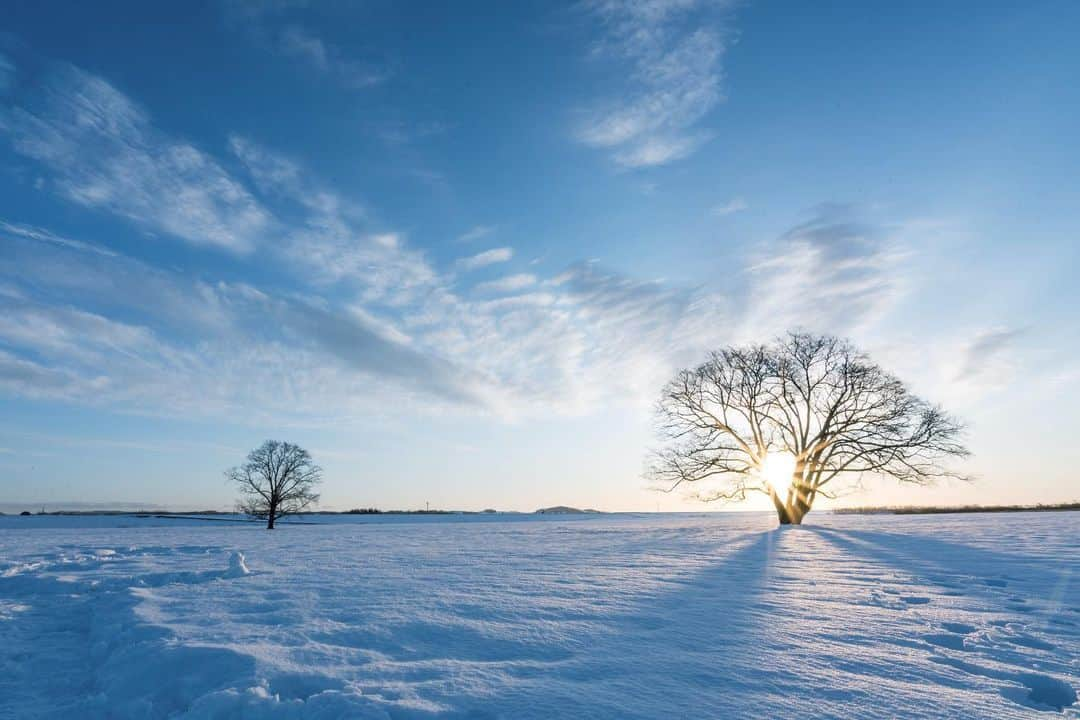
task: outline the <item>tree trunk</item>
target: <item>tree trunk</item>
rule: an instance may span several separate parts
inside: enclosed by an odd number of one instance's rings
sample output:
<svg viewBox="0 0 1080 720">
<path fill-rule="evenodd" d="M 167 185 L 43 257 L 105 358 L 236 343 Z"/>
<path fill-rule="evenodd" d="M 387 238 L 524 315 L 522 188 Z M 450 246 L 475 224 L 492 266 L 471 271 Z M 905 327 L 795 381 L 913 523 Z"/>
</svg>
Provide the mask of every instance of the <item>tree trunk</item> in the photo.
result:
<svg viewBox="0 0 1080 720">
<path fill-rule="evenodd" d="M 804 503 L 800 501 L 795 501 L 788 509 L 788 513 L 791 519 L 792 524 L 800 525 L 807 512 L 809 511 L 809 507 Z"/>
<path fill-rule="evenodd" d="M 804 465 L 800 463 L 796 468 L 787 500 L 781 513 L 780 504 L 774 499 L 778 512 L 781 524 L 789 524 L 800 525 L 806 514 L 810 511 L 813 500 L 814 491 L 807 492 L 808 488 L 803 479 L 804 475 Z"/>
<path fill-rule="evenodd" d="M 270 507 L 268 514 L 268 520 L 267 529 L 270 530 L 274 529 L 276 516 L 276 508 Z"/>
<path fill-rule="evenodd" d="M 801 525 L 802 520 L 809 511 L 810 507 L 806 502 L 796 497 L 785 503 L 774 493 L 770 493 L 777 512 L 780 525 Z"/>
<path fill-rule="evenodd" d="M 770 496 L 773 502 L 775 508 L 778 514 L 778 520 L 781 525 L 785 525 L 792 524 L 792 516 L 789 509 L 788 504 L 781 500 L 779 496 L 774 491 L 770 490 Z"/>
<path fill-rule="evenodd" d="M 810 510 L 810 503 L 803 499 L 796 492 L 796 497 L 784 507 L 784 511 L 787 516 L 787 523 L 793 525 L 802 525 L 802 518 L 806 517 Z M 782 518 L 780 522 L 785 522 Z"/>
</svg>

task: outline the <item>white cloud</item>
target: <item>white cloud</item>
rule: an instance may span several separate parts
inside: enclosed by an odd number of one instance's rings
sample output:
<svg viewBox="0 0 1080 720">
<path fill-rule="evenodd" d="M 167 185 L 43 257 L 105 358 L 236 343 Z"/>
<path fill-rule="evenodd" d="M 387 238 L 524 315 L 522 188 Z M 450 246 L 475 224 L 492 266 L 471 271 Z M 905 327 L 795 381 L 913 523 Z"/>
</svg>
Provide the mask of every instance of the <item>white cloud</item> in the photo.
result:
<svg viewBox="0 0 1080 720">
<path fill-rule="evenodd" d="M 475 287 L 478 291 L 496 293 L 506 293 L 518 291 L 532 286 L 537 283 L 537 279 L 535 275 L 524 273 L 520 273 L 507 276 L 494 280 L 477 284 Z"/>
<path fill-rule="evenodd" d="M 422 252 L 409 248 L 399 233 L 384 231 L 373 231 L 365 226 L 366 214 L 363 208 L 313 180 L 298 162 L 262 147 L 250 139 L 233 136 L 230 140 L 230 149 L 244 164 L 260 191 L 287 203 L 294 203 L 302 212 L 302 221 L 283 228 L 283 237 L 276 250 L 298 268 L 303 268 L 316 284 L 346 284 L 357 289 L 364 301 L 378 301 L 399 306 L 410 301 L 414 294 L 431 288 L 439 282 L 438 275 Z"/>
<path fill-rule="evenodd" d="M 97 362 L 113 352 L 134 356 L 157 345 L 151 331 L 145 328 L 111 320 L 98 314 L 67 307 L 43 306 L 29 300 L 0 297 L 0 338 L 14 345 L 31 348 L 38 354 L 48 354 L 82 361 Z"/>
<path fill-rule="evenodd" d="M 778 239 L 748 272 L 727 274 L 723 291 L 639 280 L 604 270 L 596 263 L 581 263 L 552 278 L 519 272 L 459 290 L 455 273 L 507 262 L 514 256 L 509 247 L 491 248 L 441 269 L 399 231 L 377 225 L 361 204 L 314 179 L 302 164 L 243 137 L 230 137 L 229 148 L 250 176 L 253 194 L 204 152 L 167 137 L 152 127 L 145 113 L 112 87 L 84 73 L 67 69 L 44 86 L 36 100 L 1 111 L 0 122 L 21 153 L 37 159 L 54 173 L 54 183 L 73 201 L 131 218 L 141 226 L 241 251 L 263 241 L 259 259 L 291 283 L 287 288 L 192 278 L 44 229 L 0 220 L 0 386 L 10 393 L 103 404 L 137 412 L 327 421 L 393 408 L 397 411 L 526 413 L 586 412 L 606 403 L 647 403 L 673 368 L 694 363 L 711 347 L 812 323 L 822 330 L 838 331 L 872 321 L 902 290 L 893 267 L 902 255 L 885 230 L 852 219 L 850 209 L 828 205 Z M 649 147 L 666 133 L 652 127 L 613 144 L 616 153 Z M 490 235 L 494 228 L 482 225 L 465 234 L 466 241 Z M 274 198 L 275 219 L 259 203 Z"/>
<path fill-rule="evenodd" d="M 536 292 L 522 294 L 502 297 L 477 303 L 476 307 L 484 311 L 496 311 L 510 308 L 531 307 L 549 307 L 557 304 L 561 301 L 560 297 L 552 293 Z"/>
<path fill-rule="evenodd" d="M 104 391 L 107 385 L 101 378 L 80 378 L 62 370 L 48 367 L 30 360 L 18 357 L 0 348 L 0 389 L 10 393 L 38 398 L 91 399 L 94 393 Z"/>
<path fill-rule="evenodd" d="M 208 284 L 119 255 L 109 256 L 20 238 L 21 247 L 0 246 L 0 279 L 7 279 L 25 292 L 0 294 L 0 346 L 7 348 L 0 359 L 0 386 L 8 392 L 112 406 L 129 410 L 200 416 L 243 412 L 248 417 L 326 418 L 380 406 L 469 407 L 479 404 L 470 372 L 434 352 L 411 349 L 412 340 L 389 319 L 362 305 L 339 306 L 320 298 L 307 298 L 221 282 Z M 120 321 L 76 306 L 104 305 L 138 322 Z M 83 283 L 66 270 L 72 264 L 82 268 Z"/>
<path fill-rule="evenodd" d="M 725 47 L 713 16 L 714 10 L 727 4 L 706 1 L 682 0 L 641 2 L 636 0 L 604 0 L 587 5 L 605 27 L 605 34 L 596 49 L 597 55 L 631 65 L 632 71 L 629 86 L 621 96 L 590 112 L 588 119 L 578 130 L 578 139 L 591 146 L 612 149 L 615 162 L 626 167 L 638 167 L 662 165 L 687 156 L 708 140 L 708 134 L 696 127 L 722 98 L 721 85 L 722 70 L 721 62 Z"/>
<path fill-rule="evenodd" d="M 460 259 L 457 264 L 462 270 L 469 271 L 494 264 L 506 262 L 513 258 L 513 248 L 505 247 L 491 249 L 481 252 L 469 257 Z"/>
<path fill-rule="evenodd" d="M 246 138 L 236 135 L 230 135 L 228 143 L 230 151 L 241 161 L 248 170 L 260 191 L 267 194 L 281 194 L 286 193 L 294 195 L 301 192 L 300 179 L 301 169 L 297 163 L 280 155 L 267 152 L 260 146 Z"/>
<path fill-rule="evenodd" d="M 906 253 L 889 229 L 861 220 L 857 209 L 847 205 L 828 204 L 817 207 L 808 219 L 785 233 L 775 242 L 762 249 L 763 259 L 748 268 L 749 280 L 741 333 L 742 337 L 762 339 L 796 328 L 830 333 L 851 334 L 877 322 L 894 305 L 905 290 L 901 265 Z"/>
<path fill-rule="evenodd" d="M 365 327 L 387 341 L 401 345 L 408 345 L 412 342 L 412 338 L 388 320 L 376 316 L 361 306 L 356 305 L 349 308 L 353 316 Z"/>
<path fill-rule="evenodd" d="M 271 215 L 213 159 L 192 145 L 169 137 L 155 129 L 143 109 L 102 79 L 69 66 L 54 67 L 25 102 L 0 110 L 0 131 L 8 135 L 16 152 L 38 161 L 51 171 L 58 191 L 78 204 L 113 212 L 149 230 L 163 232 L 194 244 L 215 246 L 238 252 L 249 252 L 272 224 Z"/>
<path fill-rule="evenodd" d="M 334 248 L 334 255 L 307 259 L 304 269 L 347 266 L 333 292 L 323 293 L 318 283 L 301 293 L 241 284 L 194 280 L 120 256 L 105 256 L 81 243 L 53 243 L 25 233 L 0 246 L 0 282 L 13 291 L 2 293 L 0 384 L 9 392 L 173 414 L 234 414 L 242 409 L 246 417 L 322 422 L 374 412 L 477 412 L 504 415 L 587 412 L 612 404 L 645 407 L 674 369 L 697 363 L 707 350 L 733 342 L 762 340 L 796 326 L 844 333 L 877 317 L 902 287 L 893 262 L 900 254 L 886 229 L 852 219 L 853 209 L 827 205 L 775 241 L 766 258 L 742 274 L 727 275 L 723 288 L 683 287 L 611 273 L 595 262 L 581 263 L 550 279 L 512 274 L 463 297 L 455 294 L 452 273 L 439 271 L 409 249 L 407 239 L 395 233 L 359 234 L 349 226 L 312 228 L 312 243 L 292 246 L 280 260 L 295 264 L 302 248 Z M 310 185 L 302 171 L 295 180 L 301 188 Z M 88 308 L 116 308 L 117 317 Z"/>
<path fill-rule="evenodd" d="M 100 254 L 108 256 L 115 256 L 115 253 L 105 248 L 60 236 L 42 228 L 25 225 L 9 223 L 0 219 L 0 234 L 6 234 L 10 236 L 16 236 L 33 240 Z"/>
<path fill-rule="evenodd" d="M 248 418 L 326 419 L 392 408 L 440 412 L 453 408 L 510 415 L 538 412 L 583 412 L 608 399 L 649 398 L 687 339 L 696 343 L 723 325 L 708 309 L 701 318 L 686 316 L 699 300 L 697 294 L 602 273 L 590 265 L 570 269 L 560 285 L 545 284 L 545 290 L 476 300 L 456 296 L 436 273 L 423 293 L 413 294 L 401 305 L 365 298 L 365 286 L 343 306 L 318 294 L 302 297 L 247 285 L 194 281 L 119 255 L 105 256 L 79 245 L 62 245 L 16 236 L 22 247 L 0 247 L 0 277 L 19 292 L 0 296 L 4 304 L 0 340 L 10 349 L 3 385 L 9 392 L 179 415 L 233 414 L 242 408 Z M 535 276 L 510 277 L 497 292 L 513 292 L 540 284 Z M 79 307 L 112 307 L 129 319 L 122 322 Z M 388 252 L 405 252 L 402 239 L 375 244 Z"/>
<path fill-rule="evenodd" d="M 475 241 L 491 235 L 495 232 L 496 228 L 494 226 L 480 225 L 472 228 L 458 237 L 458 241 L 466 243 Z"/>
<path fill-rule="evenodd" d="M 638 142 L 630 145 L 624 150 L 617 151 L 614 155 L 616 162 L 622 166 L 632 168 L 662 165 L 686 157 L 696 150 L 705 138 L 700 136 L 688 136 L 662 137 L 656 136 L 644 138 Z"/>
<path fill-rule="evenodd" d="M 436 286 L 440 281 L 439 275 L 428 262 L 423 252 L 390 242 L 397 239 L 397 235 L 386 233 L 367 233 L 357 230 L 346 220 L 333 212 L 310 217 L 305 227 L 290 232 L 283 251 L 292 261 L 311 270 L 311 279 L 321 284 L 343 283 L 357 289 L 364 302 L 380 301 L 392 305 L 402 305 L 412 301 L 415 294 Z"/>
</svg>

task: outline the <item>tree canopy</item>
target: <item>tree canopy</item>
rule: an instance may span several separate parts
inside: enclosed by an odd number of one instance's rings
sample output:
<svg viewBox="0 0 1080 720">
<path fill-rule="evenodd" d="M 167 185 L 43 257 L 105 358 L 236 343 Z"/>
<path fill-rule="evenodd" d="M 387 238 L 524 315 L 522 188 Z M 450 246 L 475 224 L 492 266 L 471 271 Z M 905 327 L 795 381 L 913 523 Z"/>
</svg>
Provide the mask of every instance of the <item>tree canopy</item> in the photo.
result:
<svg viewBox="0 0 1080 720">
<path fill-rule="evenodd" d="M 831 497 L 840 478 L 856 478 L 864 474 L 888 475 L 904 483 L 927 484 L 944 477 L 962 477 L 944 464 L 945 460 L 969 455 L 961 441 L 963 425 L 938 407 L 915 396 L 899 379 L 890 374 L 845 340 L 796 332 L 766 344 L 716 350 L 699 367 L 680 371 L 664 389 L 657 408 L 663 442 L 649 466 L 648 474 L 669 491 L 690 482 L 711 486 L 698 495 L 705 500 L 745 500 L 751 492 L 770 496 L 782 524 L 799 523 L 819 496 Z M 790 471 L 790 477 L 777 479 L 774 468 L 779 465 Z"/>
<path fill-rule="evenodd" d="M 269 440 L 250 452 L 244 464 L 226 471 L 226 476 L 229 481 L 236 484 L 241 494 L 238 506 L 241 511 L 256 517 L 267 518 L 267 529 L 273 529 L 276 519 L 284 515 L 300 512 L 317 503 L 319 496 L 313 489 L 321 481 L 322 471 L 313 461 L 308 451 L 292 443 Z"/>
</svg>

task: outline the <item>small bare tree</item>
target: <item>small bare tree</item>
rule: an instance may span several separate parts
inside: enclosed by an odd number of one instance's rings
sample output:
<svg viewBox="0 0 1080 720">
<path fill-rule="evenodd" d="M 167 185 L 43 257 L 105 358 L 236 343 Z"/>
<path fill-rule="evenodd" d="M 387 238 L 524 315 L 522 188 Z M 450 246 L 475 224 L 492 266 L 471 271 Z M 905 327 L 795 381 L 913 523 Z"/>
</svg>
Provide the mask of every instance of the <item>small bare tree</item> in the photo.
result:
<svg viewBox="0 0 1080 720">
<path fill-rule="evenodd" d="M 226 471 L 227 479 L 238 486 L 242 496 L 237 505 L 242 512 L 267 520 L 267 529 L 274 529 L 276 519 L 288 514 L 300 512 L 318 502 L 319 496 L 313 489 L 321 481 L 322 469 L 314 464 L 309 453 L 301 447 L 290 443 L 268 440 L 249 454 L 244 464 Z"/>
<path fill-rule="evenodd" d="M 960 442 L 963 426 L 940 409 L 914 396 L 905 385 L 846 342 L 834 337 L 792 333 L 772 344 L 719 350 L 696 369 L 680 371 L 664 390 L 657 408 L 664 445 L 655 454 L 647 473 L 668 492 L 685 483 L 715 480 L 719 488 L 698 495 L 702 500 L 745 500 L 750 492 L 764 493 L 770 497 L 782 524 L 799 524 L 818 496 L 834 497 L 836 479 L 877 473 L 908 483 L 928 484 L 941 477 L 962 477 L 943 466 L 941 461 L 970 454 Z"/>
</svg>

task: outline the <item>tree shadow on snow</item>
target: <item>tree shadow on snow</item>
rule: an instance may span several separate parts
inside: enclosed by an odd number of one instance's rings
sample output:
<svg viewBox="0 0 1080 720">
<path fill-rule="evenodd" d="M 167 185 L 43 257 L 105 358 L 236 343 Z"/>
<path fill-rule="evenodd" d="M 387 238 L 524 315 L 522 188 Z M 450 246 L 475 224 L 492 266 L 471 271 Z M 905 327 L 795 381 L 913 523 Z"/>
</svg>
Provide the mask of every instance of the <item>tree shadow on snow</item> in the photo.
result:
<svg viewBox="0 0 1080 720">
<path fill-rule="evenodd" d="M 591 620 L 598 629 L 583 640 L 581 652 L 545 671 L 534 682 L 524 676 L 493 703 L 518 717 L 532 716 L 525 708 L 534 708 L 537 717 L 563 716 L 628 718 L 655 717 L 659 708 L 672 717 L 720 717 L 749 712 L 745 687 L 762 685 L 766 651 L 758 642 L 761 626 L 768 623 L 772 608 L 766 595 L 772 558 L 785 538 L 780 534 L 770 531 L 746 534 L 730 541 L 739 547 L 690 576 L 674 581 L 678 588 L 646 595 L 627 610 L 604 613 Z"/>
<path fill-rule="evenodd" d="M 911 534 L 806 526 L 806 530 L 816 533 L 856 556 L 868 556 L 895 568 L 910 568 L 923 574 L 930 582 L 949 589 L 962 589 L 966 587 L 1005 589 L 1012 583 L 1020 582 L 1051 594 L 1061 584 L 1063 575 L 1059 566 L 1044 565 L 1035 558 L 938 539 L 922 534 Z"/>
<path fill-rule="evenodd" d="M 890 582 L 935 588 L 928 594 L 949 597 L 978 596 L 984 613 L 1018 615 L 1023 620 L 1009 621 L 990 620 L 984 626 L 1026 628 L 1034 619 L 1034 607 L 1016 591 L 1041 599 L 1044 618 L 1038 623 L 1052 633 L 1052 616 L 1060 614 L 1073 570 L 1068 563 L 1056 569 L 1028 557 L 966 545 L 922 535 L 815 527 L 808 529 L 831 542 L 854 559 L 867 558 L 894 572 Z M 1054 651 L 1055 645 L 1015 630 L 999 637 L 981 637 L 975 646 L 967 646 L 963 636 L 979 631 L 975 624 L 938 622 L 944 633 L 924 635 L 929 660 L 940 667 L 1007 683 L 998 690 L 1005 699 L 1034 710 L 1059 712 L 1077 702 L 1077 693 L 1069 683 L 1049 673 L 1071 676 L 1071 666 L 1062 659 L 1074 656 L 1072 652 L 1035 658 L 1017 650 L 1017 645 L 1030 649 Z M 932 597 L 896 595 L 899 608 L 911 607 L 911 599 L 929 605 Z M 969 683 L 961 677 L 938 676 L 939 682 L 966 689 Z M 1075 644 L 1075 634 L 1055 639 L 1068 644 Z M 973 650 L 978 663 L 968 659 L 967 653 Z M 1046 671 L 1033 673 L 1032 666 Z"/>
</svg>

